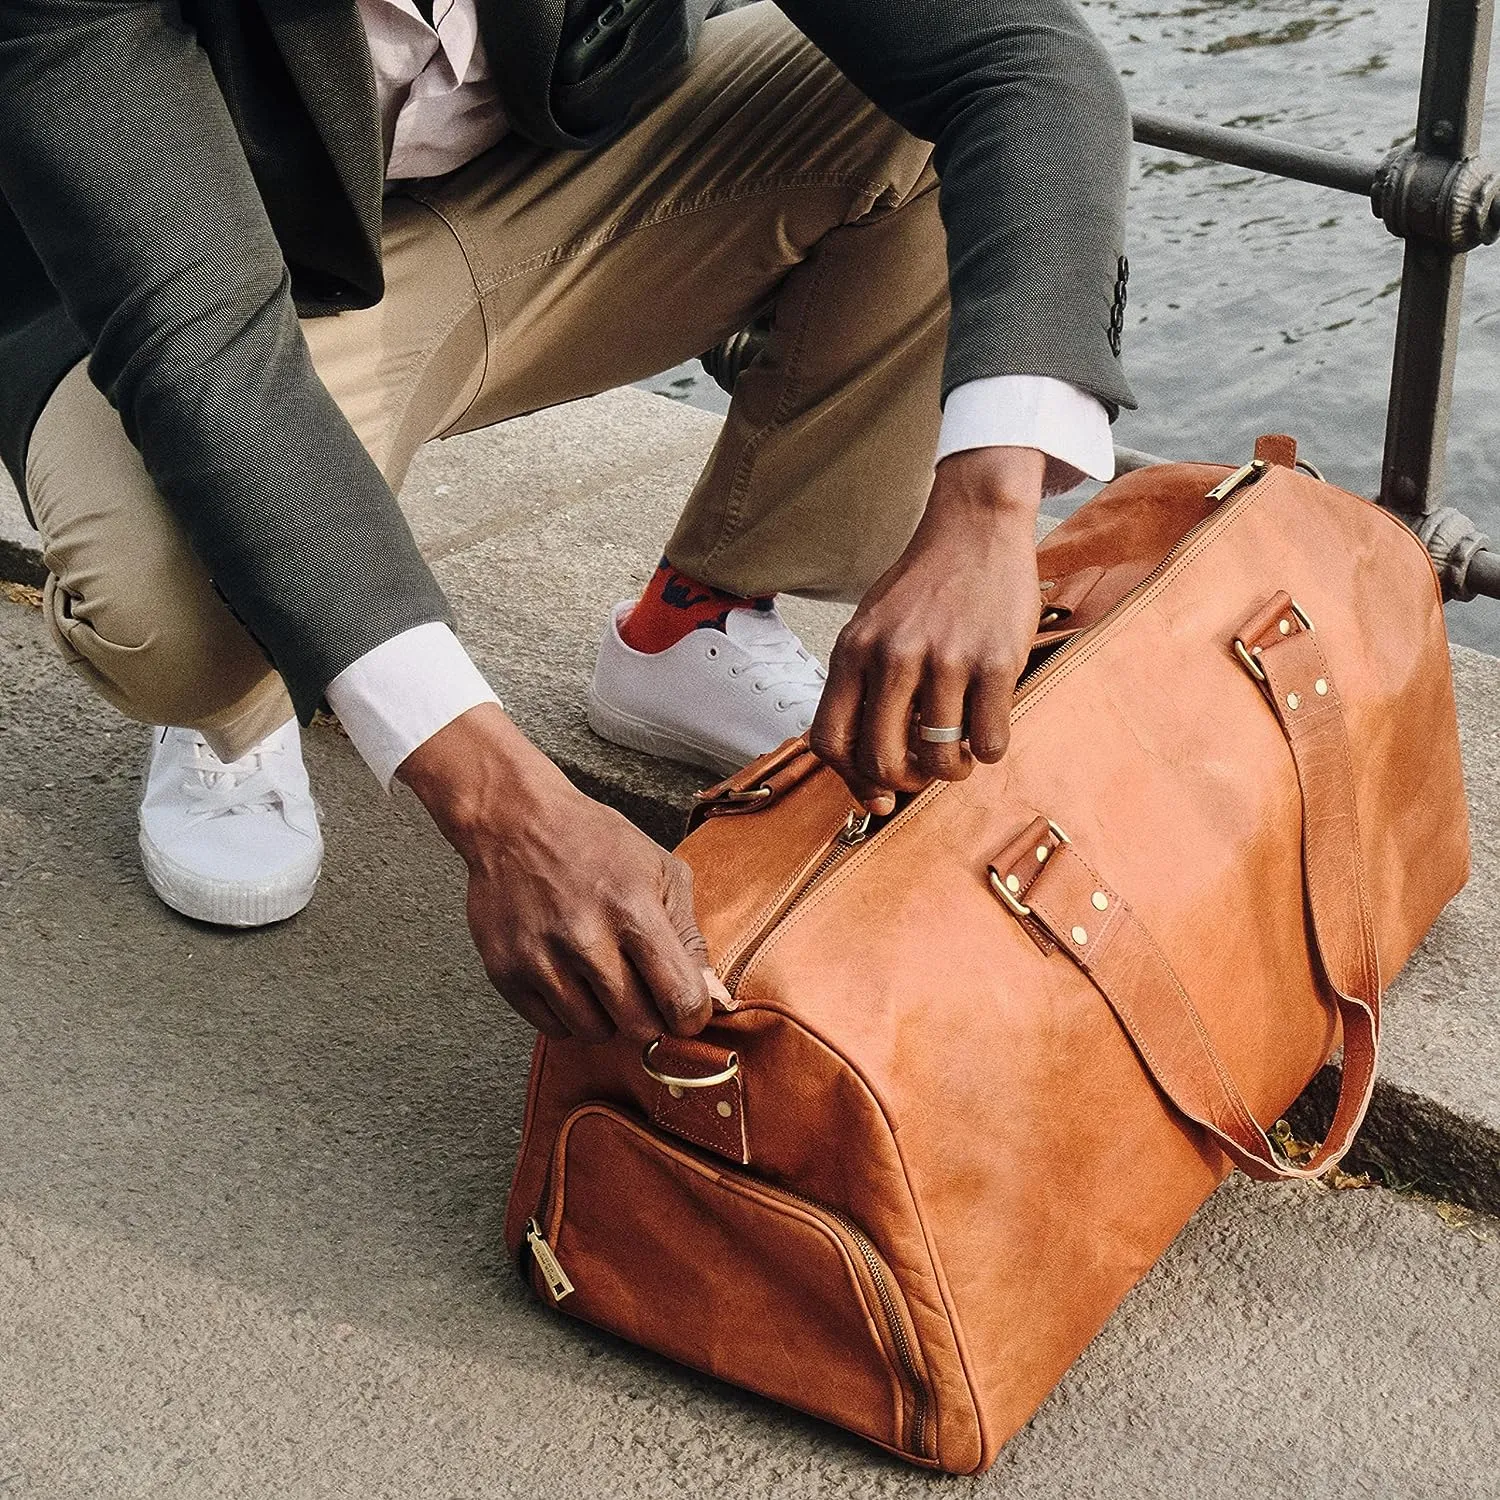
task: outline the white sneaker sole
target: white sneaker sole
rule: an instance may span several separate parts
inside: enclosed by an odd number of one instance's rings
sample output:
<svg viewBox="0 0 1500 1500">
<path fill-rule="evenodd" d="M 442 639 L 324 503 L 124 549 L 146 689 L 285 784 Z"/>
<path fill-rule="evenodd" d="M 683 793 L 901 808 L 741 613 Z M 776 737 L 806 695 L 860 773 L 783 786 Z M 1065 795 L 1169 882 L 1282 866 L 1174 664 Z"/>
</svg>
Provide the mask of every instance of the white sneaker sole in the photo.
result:
<svg viewBox="0 0 1500 1500">
<path fill-rule="evenodd" d="M 322 855 L 321 844 L 306 858 L 274 880 L 257 883 L 215 880 L 180 866 L 156 846 L 142 829 L 139 835 L 140 854 L 147 881 L 164 904 L 187 917 L 207 923 L 235 928 L 261 927 L 286 920 L 304 909 L 313 895 L 321 869 Z"/>
<path fill-rule="evenodd" d="M 680 732 L 631 715 L 607 704 L 591 686 L 588 697 L 588 721 L 594 732 L 607 741 L 644 753 L 712 771 L 721 776 L 731 775 L 747 763 L 744 759 L 685 736 Z"/>
</svg>

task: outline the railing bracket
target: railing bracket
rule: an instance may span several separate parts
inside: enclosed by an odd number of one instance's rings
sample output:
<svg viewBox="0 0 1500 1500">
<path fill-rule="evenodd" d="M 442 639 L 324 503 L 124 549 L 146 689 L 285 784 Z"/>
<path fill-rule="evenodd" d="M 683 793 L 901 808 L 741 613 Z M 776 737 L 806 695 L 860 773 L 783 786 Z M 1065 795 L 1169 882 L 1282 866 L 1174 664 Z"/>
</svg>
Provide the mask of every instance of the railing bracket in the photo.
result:
<svg viewBox="0 0 1500 1500">
<path fill-rule="evenodd" d="M 1457 160 L 1406 146 L 1392 153 L 1385 160 L 1371 188 L 1372 211 L 1397 238 L 1432 242 L 1451 252 L 1464 253 L 1500 239 L 1500 174 L 1476 156 Z"/>
</svg>

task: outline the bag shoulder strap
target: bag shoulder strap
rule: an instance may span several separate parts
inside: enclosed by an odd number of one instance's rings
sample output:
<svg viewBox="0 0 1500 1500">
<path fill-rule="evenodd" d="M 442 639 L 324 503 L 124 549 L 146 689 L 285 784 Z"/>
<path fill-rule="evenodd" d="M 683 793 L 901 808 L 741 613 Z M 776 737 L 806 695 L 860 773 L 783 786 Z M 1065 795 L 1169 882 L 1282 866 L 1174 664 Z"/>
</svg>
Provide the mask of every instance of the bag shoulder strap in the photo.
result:
<svg viewBox="0 0 1500 1500">
<path fill-rule="evenodd" d="M 1256 618 L 1236 642 L 1236 652 L 1262 686 L 1287 740 L 1301 792 L 1305 892 L 1316 950 L 1342 1022 L 1344 1054 L 1340 1095 L 1328 1136 L 1305 1164 L 1292 1164 L 1259 1124 L 1216 1050 L 1199 1013 L 1157 943 L 1120 893 L 1109 886 L 1061 831 L 1039 816 L 991 870 L 992 885 L 1036 937 L 1039 930 L 1081 967 L 1111 1006 L 1153 1078 L 1180 1113 L 1204 1128 L 1238 1167 L 1261 1180 L 1317 1177 L 1346 1154 L 1369 1106 L 1378 1063 L 1380 974 L 1358 824 L 1352 756 L 1338 691 L 1307 617 L 1282 593 Z"/>
</svg>

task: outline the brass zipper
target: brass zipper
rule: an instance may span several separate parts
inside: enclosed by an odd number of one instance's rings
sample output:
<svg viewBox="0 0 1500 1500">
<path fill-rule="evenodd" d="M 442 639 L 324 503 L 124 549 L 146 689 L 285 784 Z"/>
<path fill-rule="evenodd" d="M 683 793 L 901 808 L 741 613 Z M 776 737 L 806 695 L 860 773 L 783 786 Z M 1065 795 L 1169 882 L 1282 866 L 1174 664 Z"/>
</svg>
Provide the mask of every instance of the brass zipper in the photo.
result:
<svg viewBox="0 0 1500 1500">
<path fill-rule="evenodd" d="M 819 862 L 785 902 L 762 927 L 759 933 L 744 947 L 724 978 L 725 987 L 733 994 L 736 985 L 771 929 L 795 908 L 813 886 L 822 879 L 853 849 L 867 838 L 873 821 L 873 814 L 854 811 L 848 817 Z"/>
<path fill-rule="evenodd" d="M 837 1223 L 854 1243 L 864 1261 L 894 1340 L 903 1374 L 912 1394 L 911 1451 L 924 1458 L 929 1456 L 926 1451 L 926 1433 L 929 1399 L 925 1383 L 917 1367 L 914 1355 L 878 1252 L 862 1230 L 842 1214 L 815 1200 L 793 1192 L 757 1183 L 758 1188 L 796 1201 Z"/>
<path fill-rule="evenodd" d="M 1036 687 L 1064 662 L 1097 645 L 1103 635 L 1121 616 L 1141 604 L 1166 573 L 1190 550 L 1211 539 L 1237 515 L 1240 507 L 1223 503 L 1260 480 L 1270 467 L 1263 459 L 1252 459 L 1211 489 L 1204 498 L 1219 507 L 1190 530 L 1140 583 L 1087 630 L 1067 641 L 1018 682 L 1010 716 L 1012 724 L 1020 717 Z M 777 927 L 784 922 L 850 850 L 870 836 L 872 817 L 853 813 L 824 856 L 781 908 L 766 920 L 736 958 L 723 981 L 732 995 L 753 959 Z M 935 780 L 897 814 L 881 823 L 880 830 L 914 816 L 949 784 Z"/>
<path fill-rule="evenodd" d="M 525 1241 L 555 1303 L 559 1303 L 575 1289 L 543 1234 L 538 1220 L 534 1217 L 528 1220 L 525 1231 Z"/>
<path fill-rule="evenodd" d="M 1106 629 L 1124 613 L 1143 601 L 1147 593 L 1188 550 L 1217 534 L 1238 512 L 1238 506 L 1225 506 L 1223 502 L 1263 477 L 1269 466 L 1263 459 L 1252 459 L 1208 492 L 1204 499 L 1218 503 L 1220 507 L 1188 531 L 1149 574 L 1091 627 L 1067 642 L 1024 676 L 1017 685 L 1010 717 L 1013 724 L 1027 705 L 1025 700 L 1031 689 L 1063 660 L 1077 655 L 1083 648 L 1097 643 Z"/>
</svg>

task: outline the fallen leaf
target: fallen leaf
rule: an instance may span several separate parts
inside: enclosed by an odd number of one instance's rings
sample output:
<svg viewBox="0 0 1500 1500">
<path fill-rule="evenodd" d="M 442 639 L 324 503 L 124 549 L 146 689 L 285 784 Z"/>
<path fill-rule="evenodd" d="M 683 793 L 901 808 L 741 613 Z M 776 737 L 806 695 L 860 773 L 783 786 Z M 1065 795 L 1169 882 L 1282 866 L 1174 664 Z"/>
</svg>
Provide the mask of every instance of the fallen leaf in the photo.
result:
<svg viewBox="0 0 1500 1500">
<path fill-rule="evenodd" d="M 1348 1173 L 1335 1166 L 1323 1175 L 1321 1180 L 1325 1186 L 1335 1191 L 1360 1190 L 1374 1188 L 1380 1185 L 1367 1173 Z"/>
<path fill-rule="evenodd" d="M 1271 1135 L 1280 1152 L 1294 1165 L 1301 1166 L 1311 1159 L 1317 1149 L 1317 1144 L 1302 1141 L 1295 1137 L 1289 1124 L 1284 1120 L 1278 1120 L 1272 1128 Z"/>
<path fill-rule="evenodd" d="M 1461 1205 L 1440 1201 L 1434 1204 L 1435 1211 L 1442 1220 L 1451 1227 L 1456 1229 L 1469 1227 L 1475 1216 L 1473 1211 Z"/>
<path fill-rule="evenodd" d="M 8 581 L 0 580 L 0 596 L 13 603 L 37 609 L 42 607 L 42 590 L 30 585 Z"/>
</svg>

